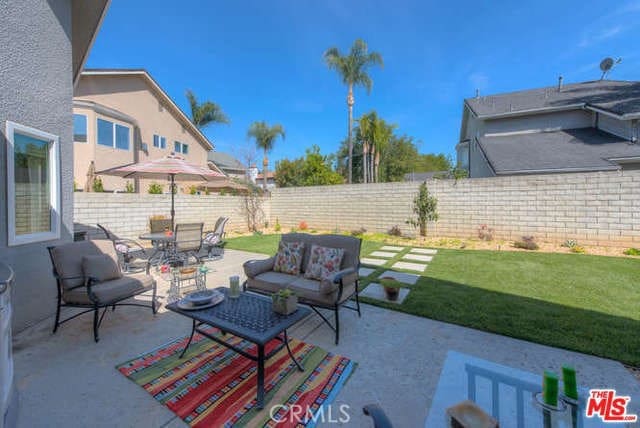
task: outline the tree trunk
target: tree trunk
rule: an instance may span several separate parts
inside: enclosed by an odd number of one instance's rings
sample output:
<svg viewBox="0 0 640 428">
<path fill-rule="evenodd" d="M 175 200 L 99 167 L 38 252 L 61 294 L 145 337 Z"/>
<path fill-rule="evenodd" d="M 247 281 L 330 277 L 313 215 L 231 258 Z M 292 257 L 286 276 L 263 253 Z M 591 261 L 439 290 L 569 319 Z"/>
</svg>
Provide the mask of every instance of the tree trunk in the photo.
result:
<svg viewBox="0 0 640 428">
<path fill-rule="evenodd" d="M 369 177 L 371 182 L 374 182 L 375 172 L 375 166 L 374 162 L 375 156 L 375 147 L 372 143 L 371 148 L 369 154 Z"/>
<path fill-rule="evenodd" d="M 378 151 L 375 156 L 375 182 L 377 183 L 379 180 L 379 172 L 380 156 L 380 152 Z"/>
<path fill-rule="evenodd" d="M 368 149 L 366 141 L 363 140 L 363 161 L 362 165 L 363 173 L 363 183 L 367 184 L 367 157 Z"/>
<path fill-rule="evenodd" d="M 267 174 L 268 160 L 266 150 L 264 151 L 263 164 L 263 187 L 266 192 L 267 189 Z"/>
<path fill-rule="evenodd" d="M 353 121 L 353 107 L 354 103 L 353 90 L 353 85 L 349 84 L 347 100 L 348 108 L 348 183 L 351 184 L 352 182 L 352 168 L 353 164 L 352 160 L 353 156 L 352 125 Z"/>
</svg>

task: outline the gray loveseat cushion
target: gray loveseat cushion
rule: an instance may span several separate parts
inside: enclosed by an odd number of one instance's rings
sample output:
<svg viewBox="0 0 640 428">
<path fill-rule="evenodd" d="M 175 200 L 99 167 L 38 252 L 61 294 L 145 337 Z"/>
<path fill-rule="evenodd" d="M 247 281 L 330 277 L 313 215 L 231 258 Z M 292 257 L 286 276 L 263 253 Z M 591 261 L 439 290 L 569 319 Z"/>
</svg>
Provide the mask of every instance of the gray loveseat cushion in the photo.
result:
<svg viewBox="0 0 640 428">
<path fill-rule="evenodd" d="M 155 280 L 151 276 L 144 273 L 136 273 L 138 274 L 125 275 L 120 278 L 95 284 L 90 288 L 100 304 L 103 304 L 117 301 L 151 290 L 155 284 Z M 87 293 L 87 288 L 83 286 L 70 290 L 66 290 L 63 295 L 64 303 L 87 304 L 93 304 Z"/>
</svg>

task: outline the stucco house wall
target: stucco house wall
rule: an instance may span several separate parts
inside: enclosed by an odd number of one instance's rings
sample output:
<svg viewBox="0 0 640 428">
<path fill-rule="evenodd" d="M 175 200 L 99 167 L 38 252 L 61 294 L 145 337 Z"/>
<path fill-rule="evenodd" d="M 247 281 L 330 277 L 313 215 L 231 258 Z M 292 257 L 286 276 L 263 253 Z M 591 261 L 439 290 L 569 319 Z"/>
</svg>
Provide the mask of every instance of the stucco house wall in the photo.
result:
<svg viewBox="0 0 640 428">
<path fill-rule="evenodd" d="M 52 314 L 55 309 L 56 284 L 51 273 L 51 265 L 46 247 L 71 239 L 73 227 L 73 186 L 72 107 L 73 85 L 71 31 L 71 0 L 44 1 L 40 0 L 5 0 L 0 8 L 0 44 L 3 52 L 11 52 L 11 55 L 3 55 L 0 64 L 0 187 L 0 200 L 9 203 L 14 201 L 7 201 L 7 141 L 4 134 L 6 122 L 11 121 L 59 136 L 60 162 L 59 169 L 61 184 L 61 236 L 59 240 L 8 247 L 7 203 L 0 208 L 0 258 L 13 267 L 16 277 L 13 299 L 14 312 L 13 329 L 17 331 Z"/>
<path fill-rule="evenodd" d="M 83 188 L 90 162 L 94 159 L 96 171 L 98 171 L 131 163 L 157 159 L 170 154 L 174 151 L 174 142 L 178 141 L 188 145 L 188 154 L 178 154 L 191 163 L 206 166 L 208 149 L 194 135 L 179 122 L 174 114 L 152 90 L 143 77 L 139 75 L 124 76 L 90 75 L 82 74 L 73 98 L 77 101 L 89 101 L 107 107 L 133 119 L 133 125 L 124 120 L 118 120 L 105 114 L 91 109 L 74 107 L 74 113 L 88 114 L 88 136 L 86 143 L 76 142 L 75 179 L 79 186 Z M 123 150 L 97 145 L 96 118 L 101 118 L 131 126 L 130 150 Z M 102 175 L 105 190 L 123 191 L 128 180 Z M 166 149 L 153 147 L 153 138 L 154 134 L 166 137 Z M 146 193 L 151 180 L 140 180 L 139 189 Z M 147 152 L 141 150 L 141 144 L 146 144 Z M 181 187 L 187 188 L 188 184 L 181 183 Z"/>
</svg>

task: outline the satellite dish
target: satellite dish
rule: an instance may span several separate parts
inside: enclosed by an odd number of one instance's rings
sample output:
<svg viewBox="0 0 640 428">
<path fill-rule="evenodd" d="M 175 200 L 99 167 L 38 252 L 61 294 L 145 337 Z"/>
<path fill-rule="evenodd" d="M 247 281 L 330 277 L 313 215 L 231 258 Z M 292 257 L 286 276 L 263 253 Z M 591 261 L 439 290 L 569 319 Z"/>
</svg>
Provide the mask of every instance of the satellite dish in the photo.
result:
<svg viewBox="0 0 640 428">
<path fill-rule="evenodd" d="M 600 68 L 602 72 L 601 79 L 599 80 L 603 80 L 613 67 L 621 62 L 622 58 L 618 58 L 618 59 L 614 61 L 615 60 L 610 57 L 605 57 L 600 63 Z"/>
</svg>

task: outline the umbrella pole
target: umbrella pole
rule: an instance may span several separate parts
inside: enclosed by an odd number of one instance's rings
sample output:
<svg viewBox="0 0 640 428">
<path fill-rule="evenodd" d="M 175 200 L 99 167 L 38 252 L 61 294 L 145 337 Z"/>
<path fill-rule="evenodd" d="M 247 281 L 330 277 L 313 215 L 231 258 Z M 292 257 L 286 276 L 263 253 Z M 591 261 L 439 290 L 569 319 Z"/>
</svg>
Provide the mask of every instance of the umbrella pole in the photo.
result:
<svg viewBox="0 0 640 428">
<path fill-rule="evenodd" d="M 171 179 L 171 184 L 170 188 L 171 194 L 171 223 L 172 231 L 175 230 L 175 220 L 174 199 L 174 180 L 175 176 L 176 175 L 172 174 L 170 175 Z"/>
</svg>

